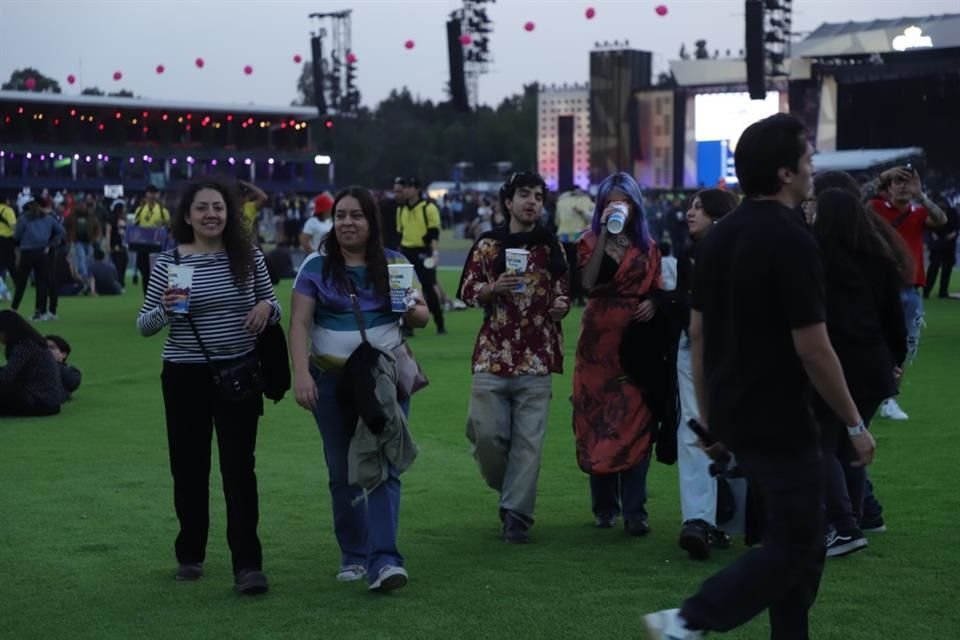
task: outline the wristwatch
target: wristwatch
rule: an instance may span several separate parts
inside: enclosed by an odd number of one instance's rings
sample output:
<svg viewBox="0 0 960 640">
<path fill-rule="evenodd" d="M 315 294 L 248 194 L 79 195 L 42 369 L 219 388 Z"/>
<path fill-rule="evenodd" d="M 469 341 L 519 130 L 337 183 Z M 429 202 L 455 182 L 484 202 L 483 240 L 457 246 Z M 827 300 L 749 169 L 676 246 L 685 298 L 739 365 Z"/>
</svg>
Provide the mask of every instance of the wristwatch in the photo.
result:
<svg viewBox="0 0 960 640">
<path fill-rule="evenodd" d="M 846 428 L 849 436 L 857 436 L 865 432 L 866 428 L 862 419 L 857 425 L 853 426 L 847 426 Z"/>
</svg>

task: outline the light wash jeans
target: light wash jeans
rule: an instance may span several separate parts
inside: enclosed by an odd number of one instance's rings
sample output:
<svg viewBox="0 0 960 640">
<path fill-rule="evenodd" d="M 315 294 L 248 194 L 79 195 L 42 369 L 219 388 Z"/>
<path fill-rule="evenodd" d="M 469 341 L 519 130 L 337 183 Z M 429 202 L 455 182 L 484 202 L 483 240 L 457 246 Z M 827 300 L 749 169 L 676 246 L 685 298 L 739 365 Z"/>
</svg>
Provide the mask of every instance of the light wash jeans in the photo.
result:
<svg viewBox="0 0 960 640">
<path fill-rule="evenodd" d="M 677 431 L 678 464 L 681 510 L 683 522 L 700 519 L 716 527 L 717 493 L 717 480 L 709 474 L 710 459 L 697 445 L 698 437 L 688 426 L 689 419 L 700 419 L 693 381 L 692 362 L 689 337 L 684 332 L 680 339 L 677 361 L 678 388 L 680 400 L 681 416 Z"/>
<path fill-rule="evenodd" d="M 74 265 L 78 274 L 86 282 L 90 277 L 89 262 L 92 257 L 92 245 L 88 242 L 74 242 L 73 248 Z"/>
<path fill-rule="evenodd" d="M 484 373 L 475 373 L 473 378 L 466 433 L 482 476 L 489 486 L 500 493 L 500 508 L 511 512 L 529 524 L 533 523 L 538 478 L 552 392 L 551 377 L 527 375 L 512 377 L 505 377 Z"/>
<path fill-rule="evenodd" d="M 909 287 L 901 291 L 901 301 L 907 333 L 907 355 L 906 362 L 911 364 L 917 355 L 921 331 L 924 325 L 924 310 L 922 294 L 919 287 Z"/>
</svg>

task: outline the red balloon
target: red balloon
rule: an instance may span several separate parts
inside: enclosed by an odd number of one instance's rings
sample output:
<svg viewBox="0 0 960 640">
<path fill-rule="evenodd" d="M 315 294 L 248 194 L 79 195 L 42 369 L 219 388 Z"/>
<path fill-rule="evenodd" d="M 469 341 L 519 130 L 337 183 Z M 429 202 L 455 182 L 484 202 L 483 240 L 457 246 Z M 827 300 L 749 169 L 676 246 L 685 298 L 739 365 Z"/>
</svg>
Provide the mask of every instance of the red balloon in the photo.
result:
<svg viewBox="0 0 960 640">
<path fill-rule="evenodd" d="M 166 71 L 164 65 L 160 64 L 161 65 L 157 65 L 155 70 L 157 74 L 162 74 Z"/>
<path fill-rule="evenodd" d="M 195 59 L 195 64 L 197 68 L 203 68 L 205 63 L 204 64 L 204 59 L 199 57 Z"/>
<path fill-rule="evenodd" d="M 249 75 L 253 74 L 253 67 L 250 65 L 246 65 L 243 69 L 244 74 Z"/>
<path fill-rule="evenodd" d="M 524 24 L 524 29 L 528 32 L 532 32 L 535 28 L 535 24 L 531 21 L 529 21 Z"/>
<path fill-rule="evenodd" d="M 660 5 L 656 6 L 655 11 L 658 15 L 662 17 L 667 15 L 668 14 L 668 10 L 667 6 L 663 5 Z"/>
<path fill-rule="evenodd" d="M 346 60 L 348 64 L 352 64 L 356 63 L 358 59 L 357 55 L 351 52 L 347 54 Z"/>
<path fill-rule="evenodd" d="M 404 44 L 405 48 L 409 50 L 414 48 L 415 44 L 413 40 L 407 40 Z"/>
<path fill-rule="evenodd" d="M 296 64 L 300 64 L 302 61 L 302 57 L 300 54 L 296 54 L 293 56 L 293 60 Z"/>
<path fill-rule="evenodd" d="M 119 71 L 115 71 L 112 76 L 114 81 L 118 81 L 122 79 L 122 73 Z"/>
<path fill-rule="evenodd" d="M 27 89 L 32 91 L 36 86 L 36 82 L 35 78 L 31 77 L 26 78 L 26 79 L 24 83 L 26 88 Z"/>
<path fill-rule="evenodd" d="M 465 45 L 470 45 L 472 41 L 472 37 L 468 34 L 464 34 L 459 37 L 459 41 L 462 45 L 467 46 Z"/>
<path fill-rule="evenodd" d="M 592 7 L 588 7 L 585 12 L 585 15 L 587 19 L 592 19 L 595 17 L 596 13 L 595 9 Z"/>
<path fill-rule="evenodd" d="M 71 74 L 67 76 L 67 83 L 73 85 L 76 81 L 76 77 L 72 74 Z"/>
</svg>

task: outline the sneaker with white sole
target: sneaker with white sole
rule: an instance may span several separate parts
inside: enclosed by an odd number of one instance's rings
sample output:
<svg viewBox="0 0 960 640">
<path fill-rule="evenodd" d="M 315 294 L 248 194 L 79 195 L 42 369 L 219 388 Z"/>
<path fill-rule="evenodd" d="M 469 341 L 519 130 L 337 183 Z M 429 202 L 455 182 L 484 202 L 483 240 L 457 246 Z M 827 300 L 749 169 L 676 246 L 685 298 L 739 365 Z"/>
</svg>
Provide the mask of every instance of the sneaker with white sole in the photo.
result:
<svg viewBox="0 0 960 640">
<path fill-rule="evenodd" d="M 336 579 L 341 582 L 351 582 L 361 580 L 366 574 L 366 568 L 360 565 L 345 565 L 340 568 L 336 576 Z"/>
<path fill-rule="evenodd" d="M 889 398 L 881 404 L 880 411 L 880 416 L 883 418 L 899 421 L 904 421 L 909 419 L 909 416 L 903 410 L 894 398 Z"/>
<path fill-rule="evenodd" d="M 868 540 L 858 528 L 850 531 L 839 532 L 832 529 L 826 536 L 826 557 L 839 557 L 851 554 L 868 546 Z"/>
<path fill-rule="evenodd" d="M 392 565 L 385 565 L 380 570 L 375 581 L 370 584 L 368 590 L 378 592 L 384 594 L 402 587 L 406 585 L 408 581 L 408 575 L 406 571 L 403 567 Z"/>
<path fill-rule="evenodd" d="M 670 609 L 648 614 L 643 617 L 643 621 L 649 640 L 701 640 L 704 636 L 702 632 L 688 629 L 678 609 Z"/>
</svg>

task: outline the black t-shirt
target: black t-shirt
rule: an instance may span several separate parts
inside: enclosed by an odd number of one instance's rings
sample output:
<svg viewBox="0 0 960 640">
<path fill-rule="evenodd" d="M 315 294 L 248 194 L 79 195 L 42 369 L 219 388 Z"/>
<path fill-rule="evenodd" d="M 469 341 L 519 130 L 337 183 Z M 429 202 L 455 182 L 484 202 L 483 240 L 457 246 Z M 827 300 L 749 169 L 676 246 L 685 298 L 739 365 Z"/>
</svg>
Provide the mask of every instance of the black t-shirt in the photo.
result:
<svg viewBox="0 0 960 640">
<path fill-rule="evenodd" d="M 818 435 L 811 411 L 812 387 L 793 346 L 791 330 L 824 322 L 824 279 L 818 245 L 798 214 L 772 200 L 745 200 L 737 209 L 716 224 L 697 248 L 692 307 L 703 314 L 704 346 L 704 370 L 709 401 L 709 427 L 734 452 L 771 454 L 793 458 L 817 453 Z"/>
</svg>

